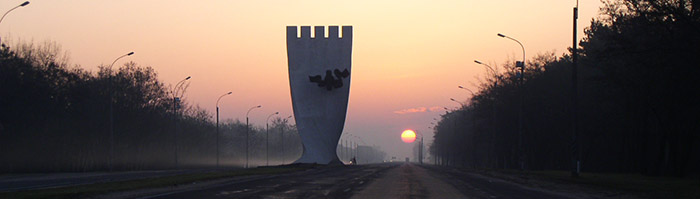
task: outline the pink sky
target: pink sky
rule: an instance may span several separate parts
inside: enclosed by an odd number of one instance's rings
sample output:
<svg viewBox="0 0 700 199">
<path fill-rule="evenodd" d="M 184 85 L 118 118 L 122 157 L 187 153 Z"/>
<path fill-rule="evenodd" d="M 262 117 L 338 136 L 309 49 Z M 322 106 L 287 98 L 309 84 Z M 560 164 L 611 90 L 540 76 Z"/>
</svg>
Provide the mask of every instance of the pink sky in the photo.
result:
<svg viewBox="0 0 700 199">
<path fill-rule="evenodd" d="M 289 25 L 354 25 L 353 70 L 349 107 L 345 131 L 361 137 L 369 144 L 378 145 L 392 156 L 402 157 L 411 156 L 411 146 L 400 141 L 401 130 L 411 128 L 431 138 L 430 122 L 444 112 L 441 107 L 453 108 L 459 105 L 448 98 L 464 101 L 470 97 L 469 92 L 456 88 L 462 85 L 474 91 L 480 90 L 477 86 L 486 73 L 486 69 L 472 62 L 476 59 L 494 66 L 522 56 L 520 48 L 515 42 L 495 36 L 499 32 L 520 40 L 525 46 L 529 58 L 540 53 L 553 52 L 561 56 L 571 44 L 572 18 L 571 13 L 576 1 L 548 0 L 521 1 L 517 0 L 487 1 L 465 0 L 441 1 L 383 1 L 369 0 L 347 1 L 198 1 L 127 0 L 118 1 L 64 0 L 60 1 L 34 0 L 30 5 L 15 10 L 6 17 L 0 26 L 0 35 L 5 39 L 40 42 L 48 40 L 58 42 L 70 54 L 72 63 L 94 72 L 99 64 L 109 64 L 118 56 L 134 50 L 135 55 L 119 60 L 122 65 L 126 60 L 153 67 L 165 84 L 174 84 L 187 76 L 192 76 L 191 85 L 186 94 L 186 99 L 214 113 L 216 98 L 230 90 L 234 94 L 223 98 L 221 104 L 221 118 L 244 119 L 245 112 L 251 107 L 260 104 L 264 107 L 251 112 L 251 122 L 264 126 L 265 118 L 278 110 L 283 118 L 292 114 L 287 69 L 285 38 L 285 27 Z M 580 4 L 579 39 L 583 34 L 583 29 L 598 12 L 599 0 L 582 0 Z M 24 1 L 6 0 L 0 3 L 0 10 L 8 10 Z"/>
</svg>

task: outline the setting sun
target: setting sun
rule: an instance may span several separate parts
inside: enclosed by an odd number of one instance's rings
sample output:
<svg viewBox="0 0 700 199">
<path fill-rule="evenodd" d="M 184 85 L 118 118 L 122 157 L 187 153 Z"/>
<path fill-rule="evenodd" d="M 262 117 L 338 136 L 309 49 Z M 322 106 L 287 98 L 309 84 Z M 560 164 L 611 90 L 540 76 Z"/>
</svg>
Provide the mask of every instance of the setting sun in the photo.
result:
<svg viewBox="0 0 700 199">
<path fill-rule="evenodd" d="M 416 137 L 416 135 L 414 131 L 409 129 L 402 132 L 404 133 L 401 134 L 401 138 L 403 142 L 407 143 L 411 143 L 415 141 Z"/>
</svg>

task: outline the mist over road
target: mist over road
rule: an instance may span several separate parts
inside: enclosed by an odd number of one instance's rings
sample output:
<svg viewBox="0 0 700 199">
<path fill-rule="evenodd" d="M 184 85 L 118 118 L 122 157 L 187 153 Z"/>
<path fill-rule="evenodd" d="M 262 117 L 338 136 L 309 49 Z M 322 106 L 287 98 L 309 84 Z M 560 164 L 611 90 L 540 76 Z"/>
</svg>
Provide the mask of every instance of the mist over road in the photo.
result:
<svg viewBox="0 0 700 199">
<path fill-rule="evenodd" d="M 543 190 L 528 188 L 521 185 L 476 174 L 458 171 L 449 167 L 427 166 L 421 166 L 413 164 L 393 163 L 351 166 L 338 166 L 322 167 L 299 172 L 285 174 L 262 176 L 256 178 L 234 179 L 213 184 L 202 188 L 177 190 L 165 193 L 160 193 L 142 198 L 567 198 L 567 196 Z"/>
</svg>

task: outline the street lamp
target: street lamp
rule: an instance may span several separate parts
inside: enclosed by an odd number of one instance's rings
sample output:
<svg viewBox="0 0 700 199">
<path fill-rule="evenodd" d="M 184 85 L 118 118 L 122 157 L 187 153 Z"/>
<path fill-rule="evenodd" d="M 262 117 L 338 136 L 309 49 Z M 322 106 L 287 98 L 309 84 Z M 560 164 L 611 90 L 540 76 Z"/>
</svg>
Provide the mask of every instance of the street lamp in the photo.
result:
<svg viewBox="0 0 700 199">
<path fill-rule="evenodd" d="M 186 81 L 192 78 L 189 76 L 184 79 L 178 82 L 174 88 L 175 89 L 171 92 L 173 96 L 173 117 L 174 127 L 173 131 L 174 137 L 174 156 L 175 168 L 179 168 L 178 157 L 178 149 L 177 124 L 177 120 L 178 112 L 177 110 L 182 97 L 184 94 L 184 89 L 182 89 L 182 93 L 180 93 L 180 88 L 184 83 Z"/>
<path fill-rule="evenodd" d="M 498 81 L 501 80 L 501 76 L 497 74 L 495 70 L 490 66 L 477 60 L 474 60 L 475 63 L 486 66 L 487 68 L 491 70 L 496 78 L 495 83 L 494 81 L 494 92 L 493 94 L 494 96 L 492 104 L 492 121 L 493 133 L 490 134 L 490 137 L 493 141 L 493 135 L 495 134 L 496 130 L 496 101 L 497 101 L 495 96 L 497 93 L 496 91 L 495 93 L 495 89 L 498 85 Z"/>
<path fill-rule="evenodd" d="M 465 104 L 456 100 L 452 98 L 450 98 L 450 100 L 458 103 L 463 107 L 465 107 Z"/>
<path fill-rule="evenodd" d="M 489 65 L 484 63 L 477 60 L 474 60 L 475 63 L 486 66 L 494 75 L 496 78 L 496 82 L 495 80 L 494 86 L 497 86 L 498 84 L 498 82 L 501 78 L 495 70 Z"/>
<path fill-rule="evenodd" d="M 474 60 L 475 63 L 486 66 L 494 75 L 497 75 L 497 72 L 489 65 L 484 63 L 477 60 Z"/>
<path fill-rule="evenodd" d="M 507 38 L 516 42 L 521 46 L 523 53 L 523 57 L 522 61 L 516 63 L 516 67 L 520 67 L 520 74 L 519 78 L 520 84 L 520 101 L 518 119 L 518 145 L 520 152 L 519 162 L 521 170 L 524 170 L 524 151 L 522 148 L 522 142 L 523 116 L 524 96 L 524 92 L 523 88 L 524 80 L 525 56 L 525 51 L 524 47 L 521 42 L 515 39 L 499 33 L 497 35 L 500 37 Z"/>
<path fill-rule="evenodd" d="M 191 76 L 187 76 L 187 77 L 178 82 L 173 88 L 173 89 L 171 92 L 173 99 L 173 111 L 176 112 L 177 106 L 181 99 L 184 94 L 184 88 L 181 89 L 181 88 L 187 80 L 191 79 Z M 180 93 L 180 90 L 182 90 L 182 93 Z"/>
<path fill-rule="evenodd" d="M 6 15 L 15 9 L 20 8 L 18 7 L 23 7 L 29 4 L 30 2 L 28 1 L 26 1 L 21 4 L 7 11 L 2 17 L 1 19 L 0 17 L 0 23 L 1 23 L 3 19 L 4 19 Z"/>
<path fill-rule="evenodd" d="M 114 126 L 113 105 L 113 101 L 112 80 L 112 68 L 115 63 L 120 59 L 124 57 L 133 55 L 134 53 L 135 52 L 130 52 L 126 54 L 119 57 L 115 59 L 108 69 L 109 81 L 109 97 L 110 129 L 110 151 L 109 170 L 113 172 L 114 147 Z M 28 0 L 27 2 L 24 3 L 19 6 L 23 6 L 29 4 Z"/>
<path fill-rule="evenodd" d="M 263 106 L 259 105 L 257 106 L 252 107 L 247 111 L 246 116 L 246 163 L 245 168 L 248 168 L 249 166 L 249 117 L 248 117 L 250 112 L 254 109 L 256 108 L 260 108 Z"/>
<path fill-rule="evenodd" d="M 278 113 L 280 112 L 275 112 L 267 117 L 266 122 L 266 166 L 269 166 L 269 119 L 274 115 L 280 114 Z"/>
<path fill-rule="evenodd" d="M 419 164 L 423 164 L 423 136 L 424 138 L 423 134 L 417 131 L 413 131 L 421 136 L 419 150 Z"/>
<path fill-rule="evenodd" d="M 29 4 L 30 2 L 28 1 L 26 1 L 21 4 L 9 10 L 5 13 L 4 14 L 2 17 L 1 19 L 0 17 L 0 23 L 1 23 L 3 19 L 4 19 L 7 14 L 16 9 L 20 7 L 23 7 Z"/>
<path fill-rule="evenodd" d="M 175 98 L 176 97 L 179 96 L 181 99 L 184 94 L 184 90 L 185 88 L 183 87 L 185 82 L 186 81 L 192 78 L 189 76 L 184 79 L 178 82 L 174 88 L 173 94 Z M 180 93 L 180 90 L 182 90 L 182 93 Z M 178 95 L 179 94 L 181 95 Z"/>
<path fill-rule="evenodd" d="M 505 38 L 512 40 L 516 42 L 521 46 L 523 53 L 523 58 L 521 62 L 516 62 L 516 66 L 519 67 L 521 67 L 521 71 L 523 67 L 524 69 L 525 61 L 525 51 L 524 47 L 521 42 L 513 38 L 500 33 L 498 33 L 497 36 Z"/>
<path fill-rule="evenodd" d="M 578 0 L 576 2 L 576 7 L 573 8 L 573 33 L 572 56 L 572 117 L 572 140 L 573 144 L 572 151 L 572 177 L 578 177 L 580 174 L 580 169 L 581 153 L 579 149 L 578 134 L 578 103 L 577 99 L 578 93 L 577 60 L 578 59 L 577 46 L 578 41 L 577 38 L 577 30 L 578 8 L 579 3 Z"/>
<path fill-rule="evenodd" d="M 219 155 L 220 151 L 219 148 L 219 139 L 220 135 L 219 130 L 219 105 L 218 105 L 221 98 L 225 96 L 233 94 L 231 93 L 233 92 L 229 92 L 227 93 L 222 95 L 217 99 L 216 106 L 216 166 L 219 167 Z"/>
<path fill-rule="evenodd" d="M 471 90 L 467 88 L 460 85 L 458 85 L 458 88 L 468 91 L 472 94 L 472 96 L 476 94 Z"/>
</svg>

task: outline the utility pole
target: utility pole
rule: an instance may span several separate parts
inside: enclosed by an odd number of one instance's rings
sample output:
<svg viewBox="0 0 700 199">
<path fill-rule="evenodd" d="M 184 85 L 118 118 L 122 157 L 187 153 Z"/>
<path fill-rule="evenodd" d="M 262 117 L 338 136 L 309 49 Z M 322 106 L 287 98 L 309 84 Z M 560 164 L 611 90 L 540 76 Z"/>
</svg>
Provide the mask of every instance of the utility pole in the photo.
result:
<svg viewBox="0 0 700 199">
<path fill-rule="evenodd" d="M 183 95 L 184 97 L 185 88 L 182 88 L 182 92 L 181 94 L 179 93 L 180 89 L 180 87 L 184 85 L 184 82 L 192 78 L 189 76 L 187 77 L 176 84 L 173 92 L 173 117 L 174 127 L 173 131 L 174 157 L 175 169 L 179 168 L 178 155 L 178 141 L 177 132 L 178 128 L 177 126 L 179 117 L 178 113 L 179 113 L 178 109 L 180 108 L 180 104 L 182 97 Z M 179 96 L 178 98 L 178 94 L 180 94 Z"/>
<path fill-rule="evenodd" d="M 233 94 L 231 93 L 233 92 L 229 92 L 227 93 L 222 95 L 217 99 L 216 106 L 216 167 L 219 167 L 220 152 L 219 145 L 219 139 L 220 135 L 219 130 L 219 105 L 218 105 L 221 98 L 225 96 Z"/>
<path fill-rule="evenodd" d="M 424 144 L 423 140 L 423 136 L 421 134 L 421 138 L 420 145 L 421 143 L 419 150 L 420 151 L 419 158 L 419 163 L 422 164 L 423 164 L 423 144 Z"/>
<path fill-rule="evenodd" d="M 117 58 L 114 61 L 109 67 L 108 71 L 109 73 L 109 90 L 108 88 L 109 96 L 109 111 L 110 117 L 109 115 L 110 124 L 109 122 L 110 130 L 110 144 L 109 167 L 109 172 L 113 171 L 114 153 L 114 116 L 113 109 L 114 99 L 113 95 L 112 70 L 113 65 L 120 59 L 124 57 L 133 55 L 134 53 L 135 52 L 130 52 Z M 14 8 L 3 15 L 3 18 L 8 13 L 14 9 L 29 4 L 29 1 L 27 1 L 22 4 Z M 1 22 L 2 18 L 0 18 Z"/>
<path fill-rule="evenodd" d="M 498 33 L 497 36 L 509 39 L 516 42 L 521 46 L 523 53 L 523 57 L 522 61 L 516 61 L 516 68 L 520 68 L 519 83 L 519 92 L 520 98 L 518 116 L 518 148 L 519 152 L 518 159 L 520 170 L 525 170 L 525 152 L 523 148 L 523 119 L 524 115 L 523 111 L 524 107 L 524 80 L 525 58 L 526 58 L 525 54 L 525 50 L 523 44 L 519 41 L 513 38 L 500 33 Z"/>
<path fill-rule="evenodd" d="M 269 121 L 270 117 L 274 116 L 275 115 L 279 114 L 279 112 L 275 112 L 267 117 L 266 122 L 266 142 L 265 146 L 266 150 L 266 166 L 269 166 Z"/>
<path fill-rule="evenodd" d="M 573 8 L 573 33 L 572 56 L 572 120 L 572 169 L 571 173 L 572 177 L 578 177 L 580 174 L 580 151 L 578 141 L 578 103 L 577 99 L 578 93 L 577 70 L 577 57 L 578 59 L 577 50 L 577 30 L 578 8 L 578 0 L 577 0 L 576 7 Z"/>
<path fill-rule="evenodd" d="M 249 140 L 249 119 L 250 118 L 246 117 L 246 161 L 245 168 L 248 168 L 249 164 Z"/>
<path fill-rule="evenodd" d="M 257 106 L 252 107 L 247 111 L 246 116 L 246 161 L 245 168 L 249 168 L 249 129 L 250 131 L 249 122 L 249 112 L 256 108 L 260 108 L 263 106 L 259 105 Z"/>
</svg>

